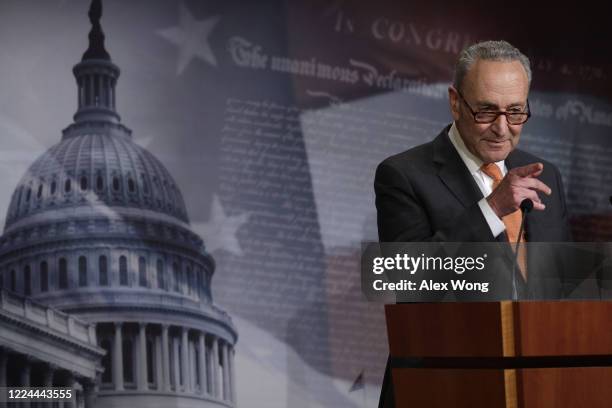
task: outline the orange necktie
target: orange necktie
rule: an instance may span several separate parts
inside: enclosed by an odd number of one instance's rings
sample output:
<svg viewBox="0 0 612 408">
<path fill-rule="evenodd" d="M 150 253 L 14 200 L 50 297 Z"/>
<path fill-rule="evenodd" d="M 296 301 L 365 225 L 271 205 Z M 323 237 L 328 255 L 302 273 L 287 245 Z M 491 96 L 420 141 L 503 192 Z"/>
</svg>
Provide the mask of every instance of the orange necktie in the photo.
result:
<svg viewBox="0 0 612 408">
<path fill-rule="evenodd" d="M 522 217 L 521 211 L 520 209 L 501 218 L 506 228 L 506 233 L 508 237 L 508 241 L 511 243 L 517 243 Z M 482 172 L 493 179 L 493 190 L 498 186 L 503 178 L 500 168 L 494 163 L 482 164 L 481 168 Z M 519 251 L 518 258 L 518 264 L 522 275 L 526 282 L 527 279 L 526 249 L 523 245 L 524 251 Z M 520 238 L 521 243 L 525 242 L 524 235 L 524 231 Z M 511 245 L 514 251 L 515 246 Z"/>
</svg>

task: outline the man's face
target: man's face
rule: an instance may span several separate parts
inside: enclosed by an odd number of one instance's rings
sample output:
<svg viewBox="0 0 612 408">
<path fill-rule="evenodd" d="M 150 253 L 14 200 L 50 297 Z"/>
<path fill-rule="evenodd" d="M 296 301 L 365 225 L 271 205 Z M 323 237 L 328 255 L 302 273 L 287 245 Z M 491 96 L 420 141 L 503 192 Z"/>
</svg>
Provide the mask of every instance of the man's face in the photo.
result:
<svg viewBox="0 0 612 408">
<path fill-rule="evenodd" d="M 519 61 L 494 61 L 478 60 L 471 67 L 464 78 L 461 92 L 466 101 L 474 111 L 511 111 L 522 110 L 526 105 L 528 93 L 528 78 L 525 70 Z M 505 159 L 518 143 L 523 125 L 510 125 L 504 115 L 500 115 L 494 122 L 485 124 L 476 123 L 470 110 L 454 88 L 449 87 L 449 97 L 452 113 L 460 134 L 468 150 L 485 163 L 497 162 Z"/>
</svg>

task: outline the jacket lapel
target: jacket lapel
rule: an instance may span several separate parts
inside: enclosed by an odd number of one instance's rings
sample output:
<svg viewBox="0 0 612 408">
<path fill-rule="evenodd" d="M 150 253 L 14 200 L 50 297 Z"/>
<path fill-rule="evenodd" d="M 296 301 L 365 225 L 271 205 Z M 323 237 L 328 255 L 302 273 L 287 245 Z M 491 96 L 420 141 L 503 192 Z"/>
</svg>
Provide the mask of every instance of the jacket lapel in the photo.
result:
<svg viewBox="0 0 612 408">
<path fill-rule="evenodd" d="M 469 207 L 479 200 L 483 198 L 483 195 L 449 138 L 448 133 L 450 126 L 448 126 L 433 140 L 434 161 L 440 165 L 438 175 L 443 183 L 449 190 L 461 203 L 465 207 Z"/>
<path fill-rule="evenodd" d="M 438 163 L 439 169 L 438 175 L 443 183 L 449 190 L 461 203 L 466 208 L 483 198 L 483 194 L 450 140 L 448 135 L 449 125 L 433 140 L 434 154 L 434 162 Z M 505 232 L 497 237 L 494 241 L 503 242 L 509 241 Z M 512 259 L 512 253 L 508 252 L 509 259 Z M 511 168 L 508 162 L 506 167 Z"/>
</svg>

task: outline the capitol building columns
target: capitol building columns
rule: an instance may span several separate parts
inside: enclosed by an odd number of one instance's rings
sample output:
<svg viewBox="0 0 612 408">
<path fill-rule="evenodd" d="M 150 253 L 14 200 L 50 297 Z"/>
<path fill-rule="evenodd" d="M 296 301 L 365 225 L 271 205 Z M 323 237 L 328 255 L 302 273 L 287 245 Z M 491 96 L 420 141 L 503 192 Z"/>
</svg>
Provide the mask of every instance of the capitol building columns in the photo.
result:
<svg viewBox="0 0 612 408">
<path fill-rule="evenodd" d="M 169 332 L 169 326 L 166 324 L 162 324 L 162 359 L 163 381 L 163 387 L 160 388 L 168 393 L 171 389 L 170 378 L 170 370 L 171 370 L 169 357 L 170 353 Z"/>
<path fill-rule="evenodd" d="M 179 324 L 172 324 L 157 322 L 123 321 L 114 323 L 98 322 L 97 339 L 102 343 L 112 340 L 112 346 L 103 368 L 111 372 L 112 376 L 101 376 L 105 379 L 101 385 L 101 392 L 120 392 L 130 394 L 136 392 L 192 395 L 202 398 L 230 403 L 235 403 L 234 349 L 232 343 L 227 339 L 202 329 Z"/>
<path fill-rule="evenodd" d="M 227 340 L 205 331 L 184 326 L 155 323 L 131 322 L 99 323 L 97 337 L 102 342 L 109 338 L 113 340 L 108 363 L 103 369 L 112 371 L 111 382 L 102 383 L 99 388 L 96 384 L 105 375 L 99 375 L 97 379 L 81 377 L 60 367 L 0 348 L 0 386 L 47 387 L 57 386 L 73 388 L 76 395 L 77 407 L 92 407 L 98 392 L 127 393 L 139 392 L 192 395 L 201 398 L 235 404 L 234 348 Z M 20 367 L 13 375 L 14 379 L 9 382 L 8 379 L 15 367 Z M 71 403 L 66 402 L 62 407 L 67 408 Z M 35 408 L 36 404 L 31 404 L 29 408 Z"/>
<path fill-rule="evenodd" d="M 55 367 L 49 364 L 48 364 L 44 367 L 42 387 L 52 387 L 53 385 L 53 379 L 54 375 Z"/>
<path fill-rule="evenodd" d="M 64 408 L 77 408 L 80 398 L 80 394 L 76 388 L 77 384 L 73 375 L 69 372 L 64 374 L 63 381 L 61 385 L 63 387 L 67 387 L 72 389 L 74 393 L 73 400 L 78 402 L 76 405 L 71 402 L 73 401 L 66 401 L 59 404 Z"/>
<path fill-rule="evenodd" d="M 147 327 L 145 323 L 139 323 L 138 342 L 138 376 L 137 374 L 138 382 L 138 390 L 144 390 L 148 389 L 147 366 L 147 350 L 146 327 Z"/>
<path fill-rule="evenodd" d="M 234 403 L 236 403 L 236 396 L 235 389 L 236 391 L 235 367 L 234 363 L 235 353 L 235 349 L 228 344 L 229 352 L 229 367 L 228 365 L 230 375 L 229 380 L 230 396 L 229 400 Z"/>
<path fill-rule="evenodd" d="M 59 366 L 42 361 L 30 355 L 0 347 L 0 387 L 28 387 L 45 388 L 56 387 L 71 388 L 74 397 L 70 400 L 56 401 L 53 406 L 60 408 L 94 408 L 96 393 L 96 386 L 95 379 L 82 376 Z M 23 401 L 14 407 L 39 408 L 50 406 L 48 403 L 33 401 Z"/>
<path fill-rule="evenodd" d="M 207 394 L 207 382 L 208 378 L 207 373 L 206 357 L 205 332 L 198 332 L 198 369 L 200 374 L 199 379 L 200 379 L 199 390 L 200 394 Z"/>
<path fill-rule="evenodd" d="M 181 331 L 181 347 L 180 349 L 181 365 L 182 391 L 189 392 L 191 391 L 190 387 L 189 362 L 188 356 L 189 352 L 188 335 L 188 329 L 182 326 Z M 179 383 L 177 380 L 177 389 Z"/>
<path fill-rule="evenodd" d="M 83 396 L 85 408 L 93 408 L 94 406 L 95 399 L 96 395 L 96 386 L 94 382 L 90 381 L 87 381 L 83 383 Z"/>
<path fill-rule="evenodd" d="M 22 361 L 20 367 L 20 387 L 31 387 L 31 361 L 27 356 L 23 356 Z M 24 402 L 20 404 L 23 408 L 30 408 L 30 402 Z"/>
<path fill-rule="evenodd" d="M 229 364 L 228 360 L 229 360 L 228 346 L 226 342 L 223 342 L 221 347 L 222 353 L 221 355 L 222 359 L 222 370 L 223 374 L 222 378 L 223 382 L 223 400 L 230 400 L 230 391 L 229 386 L 230 382 L 229 377 Z"/>
<path fill-rule="evenodd" d="M 213 338 L 212 345 L 212 376 L 213 380 L 212 384 L 213 384 L 212 396 L 219 398 L 220 393 L 219 380 L 219 349 L 218 344 L 219 342 L 217 338 Z"/>
<path fill-rule="evenodd" d="M 122 323 L 115 323 L 115 331 L 113 347 L 113 381 L 115 389 L 120 391 L 124 389 L 123 371 L 123 352 L 122 329 Z"/>
</svg>

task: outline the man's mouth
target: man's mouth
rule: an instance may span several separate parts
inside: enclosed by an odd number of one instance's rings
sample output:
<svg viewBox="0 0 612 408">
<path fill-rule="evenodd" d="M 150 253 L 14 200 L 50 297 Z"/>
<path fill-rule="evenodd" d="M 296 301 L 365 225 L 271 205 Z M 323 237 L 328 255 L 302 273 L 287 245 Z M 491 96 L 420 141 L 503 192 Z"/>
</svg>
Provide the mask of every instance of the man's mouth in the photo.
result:
<svg viewBox="0 0 612 408">
<path fill-rule="evenodd" d="M 485 142 L 491 146 L 501 146 L 508 142 L 508 139 L 484 139 Z"/>
</svg>

